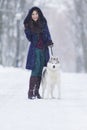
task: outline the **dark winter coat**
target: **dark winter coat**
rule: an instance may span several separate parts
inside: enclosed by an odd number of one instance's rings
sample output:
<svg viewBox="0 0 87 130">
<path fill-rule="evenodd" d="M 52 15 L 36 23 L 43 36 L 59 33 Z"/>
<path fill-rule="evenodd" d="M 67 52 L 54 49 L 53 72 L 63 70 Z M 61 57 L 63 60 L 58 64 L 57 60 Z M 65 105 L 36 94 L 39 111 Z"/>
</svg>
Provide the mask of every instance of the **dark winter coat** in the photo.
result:
<svg viewBox="0 0 87 130">
<path fill-rule="evenodd" d="M 34 68 L 35 62 L 35 49 L 38 42 L 39 34 L 38 33 L 30 32 L 32 31 L 28 28 L 25 28 L 25 33 L 27 38 L 30 42 L 30 44 L 28 52 L 26 65 L 26 69 L 28 69 L 32 70 Z M 44 31 L 41 32 L 43 44 L 44 44 L 45 53 L 45 57 L 46 61 L 45 66 L 46 66 L 49 59 L 49 53 L 48 46 L 53 44 L 51 38 L 47 24 L 48 23 L 44 23 L 43 25 L 43 29 L 42 30 Z"/>
</svg>

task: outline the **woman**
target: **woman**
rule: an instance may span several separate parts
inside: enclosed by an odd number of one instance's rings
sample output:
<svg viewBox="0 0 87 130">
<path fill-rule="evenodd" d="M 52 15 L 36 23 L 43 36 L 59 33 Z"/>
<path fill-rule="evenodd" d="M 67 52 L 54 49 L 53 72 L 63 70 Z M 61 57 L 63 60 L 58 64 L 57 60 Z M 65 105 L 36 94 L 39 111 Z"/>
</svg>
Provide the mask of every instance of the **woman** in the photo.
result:
<svg viewBox="0 0 87 130">
<path fill-rule="evenodd" d="M 38 7 L 32 7 L 29 11 L 29 12 L 24 21 L 25 33 L 27 38 L 30 42 L 30 45 L 28 53 L 26 65 L 26 69 L 28 69 L 32 70 L 31 76 L 30 79 L 28 95 L 29 100 L 30 99 L 34 99 L 36 98 L 41 99 L 41 97 L 39 93 L 39 91 L 41 79 L 43 67 L 46 66 L 49 59 L 49 53 L 48 46 L 52 46 L 53 45 L 47 24 L 47 22 L 41 11 Z"/>
</svg>

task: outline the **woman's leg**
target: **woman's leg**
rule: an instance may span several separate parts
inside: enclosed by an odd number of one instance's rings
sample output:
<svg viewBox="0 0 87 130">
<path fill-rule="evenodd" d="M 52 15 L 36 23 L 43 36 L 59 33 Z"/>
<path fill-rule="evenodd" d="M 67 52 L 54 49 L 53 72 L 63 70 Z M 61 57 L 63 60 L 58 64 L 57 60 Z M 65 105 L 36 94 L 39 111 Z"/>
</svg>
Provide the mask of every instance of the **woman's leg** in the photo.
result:
<svg viewBox="0 0 87 130">
<path fill-rule="evenodd" d="M 35 99 L 36 98 L 41 99 L 41 97 L 39 93 L 40 84 L 41 80 L 41 77 L 39 76 L 31 76 L 30 79 L 29 89 L 28 94 L 28 98 L 31 99 Z"/>
<path fill-rule="evenodd" d="M 41 99 L 41 97 L 39 93 L 39 90 L 41 81 L 41 77 L 39 76 L 37 76 L 37 80 L 35 88 L 35 97 L 39 99 Z"/>
<path fill-rule="evenodd" d="M 37 76 L 38 74 L 37 79 L 37 83 L 35 91 L 35 96 L 36 94 L 37 98 L 41 98 L 40 94 L 39 93 L 40 86 L 42 73 L 43 68 L 45 64 L 45 59 L 44 50 L 39 50 L 39 54 L 36 56 L 38 57 L 37 60 L 37 73 L 38 71 Z"/>
<path fill-rule="evenodd" d="M 34 91 L 35 87 L 35 77 L 33 76 L 30 77 L 29 85 L 28 98 L 30 99 L 34 99 L 35 97 Z"/>
<path fill-rule="evenodd" d="M 34 81 L 33 81 L 33 83 L 31 82 L 31 80 L 30 80 L 30 88 L 32 88 L 32 89 L 30 89 L 31 91 L 30 91 L 30 94 L 32 92 L 33 89 L 33 96 L 39 99 L 41 98 L 40 94 L 39 95 L 40 83 L 41 83 L 42 70 L 43 70 L 43 67 L 45 63 L 44 63 L 44 53 L 43 50 L 40 50 L 40 49 L 36 49 L 36 58 L 35 58 L 35 66 L 34 69 L 32 70 L 31 77 L 35 77 L 33 78 Z M 32 83 L 33 85 L 31 85 Z M 31 94 L 32 95 L 32 94 Z"/>
</svg>

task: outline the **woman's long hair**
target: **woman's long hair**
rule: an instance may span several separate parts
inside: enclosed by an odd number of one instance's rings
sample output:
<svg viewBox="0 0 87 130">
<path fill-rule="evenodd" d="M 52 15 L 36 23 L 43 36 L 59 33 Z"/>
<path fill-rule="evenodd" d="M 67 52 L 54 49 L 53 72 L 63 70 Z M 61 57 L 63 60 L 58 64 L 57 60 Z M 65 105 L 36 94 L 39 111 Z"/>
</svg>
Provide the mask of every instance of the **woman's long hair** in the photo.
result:
<svg viewBox="0 0 87 130">
<path fill-rule="evenodd" d="M 35 32 L 40 33 L 42 31 L 43 25 L 47 23 L 47 22 L 41 10 L 39 9 L 41 8 L 36 7 L 32 7 L 29 11 L 27 16 L 26 17 L 24 21 L 24 24 L 25 28 L 30 28 L 32 32 Z M 33 21 L 32 19 L 32 15 L 33 11 L 37 11 L 37 12 L 39 16 L 38 20 L 37 21 Z"/>
</svg>

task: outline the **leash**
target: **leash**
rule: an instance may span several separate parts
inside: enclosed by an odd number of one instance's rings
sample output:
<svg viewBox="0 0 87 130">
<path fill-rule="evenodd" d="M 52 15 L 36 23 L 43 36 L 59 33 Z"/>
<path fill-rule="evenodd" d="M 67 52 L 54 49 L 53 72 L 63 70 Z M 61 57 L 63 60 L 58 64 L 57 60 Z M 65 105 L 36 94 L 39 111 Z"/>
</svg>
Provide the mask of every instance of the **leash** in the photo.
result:
<svg viewBox="0 0 87 130">
<path fill-rule="evenodd" d="M 51 50 L 51 54 L 53 57 L 53 50 L 51 45 L 50 50 Z"/>
</svg>

